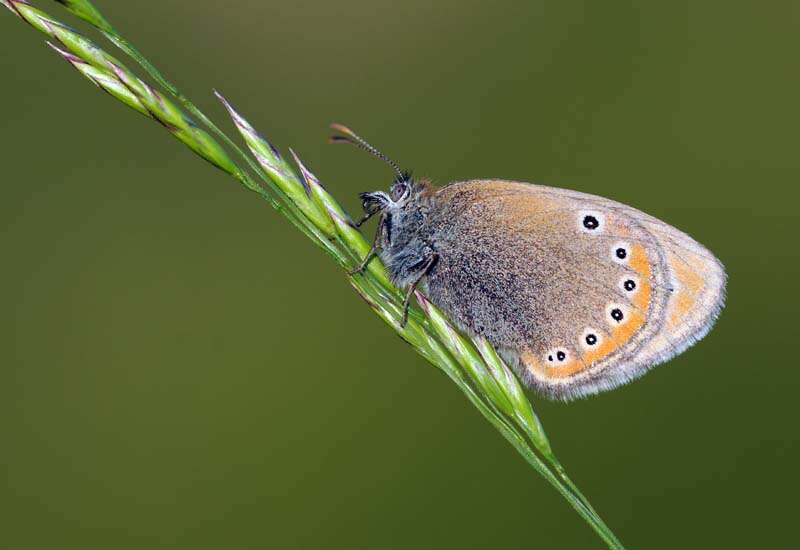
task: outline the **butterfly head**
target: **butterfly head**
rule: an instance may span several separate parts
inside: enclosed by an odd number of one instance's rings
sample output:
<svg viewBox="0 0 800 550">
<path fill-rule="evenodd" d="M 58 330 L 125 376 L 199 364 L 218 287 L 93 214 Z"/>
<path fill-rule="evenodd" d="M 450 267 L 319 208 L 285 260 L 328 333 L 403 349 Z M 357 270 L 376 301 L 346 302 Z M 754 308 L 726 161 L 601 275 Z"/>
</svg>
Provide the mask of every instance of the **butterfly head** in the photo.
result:
<svg viewBox="0 0 800 550">
<path fill-rule="evenodd" d="M 367 152 L 388 164 L 394 173 L 394 177 L 390 185 L 388 193 L 381 191 L 361 193 L 362 205 L 368 216 L 382 211 L 401 208 L 411 203 L 428 188 L 428 182 L 415 180 L 409 171 L 402 170 L 397 163 L 381 152 L 345 126 L 333 123 L 330 127 L 338 133 L 331 136 L 330 141 L 334 143 L 349 143 Z"/>
<path fill-rule="evenodd" d="M 435 206 L 434 189 L 428 180 L 413 178 L 410 172 L 401 170 L 399 165 L 346 127 L 333 123 L 332 128 L 338 133 L 330 138 L 332 142 L 345 142 L 356 146 L 388 164 L 395 174 L 388 191 L 374 191 L 360 194 L 365 215 L 356 225 L 359 226 L 373 216 L 378 215 L 379 220 L 373 247 L 386 265 L 393 281 L 400 286 L 405 286 L 419 280 L 433 264 L 431 262 L 433 251 L 427 243 L 427 237 L 430 232 L 430 213 Z"/>
</svg>

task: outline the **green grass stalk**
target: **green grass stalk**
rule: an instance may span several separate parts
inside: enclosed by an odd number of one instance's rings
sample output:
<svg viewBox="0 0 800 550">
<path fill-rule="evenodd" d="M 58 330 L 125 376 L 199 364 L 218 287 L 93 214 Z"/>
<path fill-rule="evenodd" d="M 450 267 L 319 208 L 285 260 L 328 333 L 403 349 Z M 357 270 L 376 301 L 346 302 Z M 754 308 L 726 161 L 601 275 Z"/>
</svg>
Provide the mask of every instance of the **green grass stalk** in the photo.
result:
<svg viewBox="0 0 800 550">
<path fill-rule="evenodd" d="M 237 180 L 246 188 L 266 200 L 313 242 L 331 256 L 346 273 L 358 264 L 370 247 L 345 211 L 292 150 L 292 154 L 297 170 L 221 95 L 216 93 L 252 156 L 248 154 L 223 132 L 114 29 L 97 8 L 87 0 L 55 0 L 73 14 L 100 30 L 109 40 L 140 65 L 165 92 L 155 89 L 86 37 L 23 0 L 0 0 L 13 13 L 50 38 L 49 44 L 78 72 L 118 101 L 158 123 L 199 156 Z M 401 291 L 392 285 L 381 262 L 376 257 L 364 272 L 347 276 L 350 283 L 371 309 L 419 353 L 448 376 L 487 420 L 502 434 L 533 468 L 554 487 L 610 548 L 623 548 L 621 543 L 566 474 L 554 453 L 542 425 L 516 377 L 486 340 L 473 340 L 460 333 L 438 308 L 417 291 L 416 296 L 420 307 L 411 309 L 408 322 L 401 326 L 403 311 Z"/>
</svg>

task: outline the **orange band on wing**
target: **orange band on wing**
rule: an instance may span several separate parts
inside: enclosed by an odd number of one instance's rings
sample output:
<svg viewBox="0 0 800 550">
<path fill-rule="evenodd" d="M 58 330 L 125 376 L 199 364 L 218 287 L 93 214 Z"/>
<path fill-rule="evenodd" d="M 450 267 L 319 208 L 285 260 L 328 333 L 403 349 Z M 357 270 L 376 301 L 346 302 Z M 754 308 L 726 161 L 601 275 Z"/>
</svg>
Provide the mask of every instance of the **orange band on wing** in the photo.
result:
<svg viewBox="0 0 800 550">
<path fill-rule="evenodd" d="M 650 284 L 651 268 L 650 262 L 646 252 L 642 245 L 638 244 L 632 247 L 632 254 L 629 265 L 640 276 L 640 287 L 632 301 L 634 305 L 642 311 L 646 311 L 649 305 L 651 297 L 651 286 Z"/>
<path fill-rule="evenodd" d="M 521 355 L 522 362 L 531 373 L 540 378 L 561 378 L 569 376 L 584 369 L 585 365 L 577 358 L 573 358 L 568 361 L 557 366 L 550 366 L 546 364 L 532 352 L 523 352 Z"/>
<path fill-rule="evenodd" d="M 528 352 L 521 354 L 522 361 L 531 372 L 541 378 L 564 378 L 586 369 L 593 363 L 602 359 L 625 345 L 638 330 L 644 325 L 646 318 L 642 311 L 635 310 L 630 312 L 620 325 L 611 330 L 610 337 L 605 339 L 597 348 L 586 352 L 579 358 L 574 358 L 556 366 L 551 366 L 538 358 L 534 353 Z"/>
<path fill-rule="evenodd" d="M 579 356 L 573 358 L 566 362 L 552 366 L 546 363 L 543 358 L 530 351 L 521 354 L 521 359 L 526 368 L 535 376 L 539 378 L 552 379 L 565 378 L 584 370 L 623 347 L 644 325 L 647 320 L 647 311 L 650 304 L 652 289 L 650 281 L 651 267 L 645 248 L 639 244 L 635 244 L 631 249 L 628 265 L 637 275 L 639 279 L 638 289 L 630 301 L 633 307 L 629 309 L 621 323 L 613 325 L 608 334 L 596 348 L 592 349 L 579 351 Z M 577 341 L 568 343 L 574 349 L 579 350 L 581 345 Z"/>
<path fill-rule="evenodd" d="M 685 316 L 691 312 L 695 305 L 698 297 L 704 286 L 704 280 L 699 274 L 683 261 L 675 256 L 670 256 L 669 260 L 669 264 L 678 283 L 677 288 L 668 309 L 667 318 L 668 327 L 675 328 L 682 320 Z"/>
<path fill-rule="evenodd" d="M 625 321 L 611 330 L 611 337 L 602 342 L 597 348 L 585 351 L 582 357 L 584 363 L 589 365 L 604 358 L 626 344 L 631 338 L 646 322 L 646 314 L 650 303 L 652 288 L 649 280 L 651 272 L 651 266 L 646 251 L 642 245 L 637 244 L 632 247 L 630 260 L 628 264 L 637 274 L 640 280 L 637 292 L 631 301 L 635 309 L 630 312 Z"/>
</svg>

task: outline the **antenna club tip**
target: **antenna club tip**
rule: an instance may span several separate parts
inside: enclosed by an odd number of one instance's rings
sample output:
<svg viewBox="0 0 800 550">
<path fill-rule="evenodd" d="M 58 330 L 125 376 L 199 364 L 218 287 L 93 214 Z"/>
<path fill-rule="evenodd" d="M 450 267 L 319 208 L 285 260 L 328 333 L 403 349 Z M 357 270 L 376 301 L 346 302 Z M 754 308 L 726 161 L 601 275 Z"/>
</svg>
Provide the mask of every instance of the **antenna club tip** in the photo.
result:
<svg viewBox="0 0 800 550">
<path fill-rule="evenodd" d="M 367 142 L 354 132 L 345 126 L 337 123 L 331 123 L 330 128 L 342 135 L 333 135 L 329 137 L 329 143 L 348 142 L 366 151 L 375 157 L 385 162 L 390 166 L 397 176 L 397 180 L 404 180 L 404 173 L 396 163 Z"/>
<path fill-rule="evenodd" d="M 329 127 L 333 130 L 349 136 L 355 136 L 356 134 L 352 130 L 345 126 L 341 124 L 337 123 L 331 123 Z"/>
</svg>

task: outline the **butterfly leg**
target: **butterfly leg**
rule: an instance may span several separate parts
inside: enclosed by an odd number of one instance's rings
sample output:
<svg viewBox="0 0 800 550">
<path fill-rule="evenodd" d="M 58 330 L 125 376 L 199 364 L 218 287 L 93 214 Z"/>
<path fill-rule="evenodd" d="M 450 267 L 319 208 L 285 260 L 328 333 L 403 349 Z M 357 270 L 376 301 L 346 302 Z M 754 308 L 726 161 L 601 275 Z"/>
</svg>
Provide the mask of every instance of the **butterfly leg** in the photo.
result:
<svg viewBox="0 0 800 550">
<path fill-rule="evenodd" d="M 353 276 L 362 273 L 366 268 L 369 263 L 377 254 L 377 252 L 380 247 L 380 243 L 384 228 L 384 217 L 381 215 L 371 248 L 367 254 L 355 269 L 348 271 L 348 276 Z M 365 219 L 368 219 L 373 214 L 368 214 Z"/>
<path fill-rule="evenodd" d="M 417 278 L 410 284 L 403 303 L 403 315 L 401 323 L 401 327 L 405 327 L 408 319 L 408 314 L 410 305 L 410 301 L 418 285 L 424 277 L 428 274 L 438 258 L 438 255 L 434 253 L 426 260 Z"/>
<path fill-rule="evenodd" d="M 377 212 L 373 211 L 372 212 L 368 212 L 364 214 L 364 215 L 359 221 L 355 223 L 355 228 L 359 228 L 366 222 L 374 216 Z"/>
</svg>

